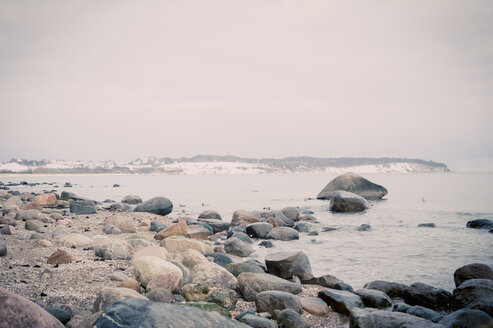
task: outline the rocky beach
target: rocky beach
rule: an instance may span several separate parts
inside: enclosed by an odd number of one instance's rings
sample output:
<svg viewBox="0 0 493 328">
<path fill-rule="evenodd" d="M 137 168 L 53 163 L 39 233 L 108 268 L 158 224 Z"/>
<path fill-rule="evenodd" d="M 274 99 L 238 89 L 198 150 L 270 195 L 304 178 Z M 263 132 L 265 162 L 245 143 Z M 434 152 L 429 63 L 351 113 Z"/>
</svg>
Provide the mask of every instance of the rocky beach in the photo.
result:
<svg viewBox="0 0 493 328">
<path fill-rule="evenodd" d="M 471 263 L 451 271 L 456 289 L 447 290 L 418 282 L 411 284 L 380 280 L 368 281 L 363 288 L 355 288 L 331 272 L 315 275 L 310 264 L 311 250 L 276 246 L 279 241 L 284 246 L 304 235 L 316 236 L 332 228 L 320 223 L 313 212 L 294 206 L 275 209 L 237 209 L 231 218 L 222 216 L 220 208 L 207 210 L 192 216 L 183 205 L 175 204 L 164 195 L 142 200 L 138 195 L 129 195 L 119 200 L 95 200 L 82 197 L 71 191 L 70 182 L 59 190 L 40 193 L 19 191 L 18 187 L 29 183 L 24 181 L 18 185 L 2 185 L 0 200 L 1 211 L 0 224 L 0 317 L 4 318 L 0 326 L 15 327 L 260 327 L 493 327 L 493 271 L 488 263 Z M 326 200 L 331 212 L 344 214 L 371 210 L 371 204 L 386 196 L 389 190 L 355 174 L 344 174 L 330 181 L 316 198 Z M 477 219 L 467 223 L 468 228 L 483 229 L 484 233 L 493 232 L 493 220 Z M 260 260 L 252 254 L 260 251 L 266 256 Z M 357 229 L 364 232 L 372 227 L 364 224 Z"/>
</svg>

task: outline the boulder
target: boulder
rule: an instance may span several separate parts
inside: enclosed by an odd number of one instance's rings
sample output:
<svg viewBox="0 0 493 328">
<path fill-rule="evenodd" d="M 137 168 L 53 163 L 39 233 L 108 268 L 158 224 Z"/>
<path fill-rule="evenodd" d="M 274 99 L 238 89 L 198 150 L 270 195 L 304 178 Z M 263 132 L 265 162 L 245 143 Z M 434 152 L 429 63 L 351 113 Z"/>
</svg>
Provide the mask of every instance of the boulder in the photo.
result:
<svg viewBox="0 0 493 328">
<path fill-rule="evenodd" d="M 4 241 L 0 240 L 0 257 L 6 256 L 7 254 L 7 245 Z M 0 292 L 1 294 L 1 290 Z"/>
<path fill-rule="evenodd" d="M 493 220 L 485 219 L 475 219 L 477 220 L 472 220 L 468 222 L 467 222 L 466 226 L 467 228 L 480 229 L 488 229 L 488 230 L 493 228 Z"/>
<path fill-rule="evenodd" d="M 299 211 L 298 208 L 294 207 L 286 207 L 282 209 L 281 212 L 284 216 L 294 221 L 298 221 L 300 217 Z"/>
<path fill-rule="evenodd" d="M 396 327 L 423 328 L 443 328 L 443 326 L 434 323 L 428 320 L 404 313 L 398 312 L 393 312 L 370 308 L 361 309 L 359 308 L 353 308 L 350 314 L 350 328 L 392 328 Z"/>
<path fill-rule="evenodd" d="M 154 256 L 162 259 L 166 261 L 168 261 L 172 259 L 172 255 L 168 252 L 166 248 L 158 246 L 149 246 L 139 250 L 133 254 L 132 260 L 133 264 L 139 258 L 143 256 Z"/>
<path fill-rule="evenodd" d="M 367 231 L 371 230 L 371 226 L 368 224 L 364 224 L 360 225 L 357 229 L 359 231 Z"/>
<path fill-rule="evenodd" d="M 161 302 L 172 303 L 173 301 L 173 295 L 170 290 L 162 288 L 157 288 L 145 294 L 146 297 L 150 300 L 156 302 Z"/>
<path fill-rule="evenodd" d="M 270 231 L 274 227 L 270 224 L 265 222 L 256 222 L 258 223 L 253 223 L 246 226 L 245 228 L 246 232 L 249 236 L 249 237 L 256 238 L 260 238 L 265 239 Z"/>
<path fill-rule="evenodd" d="M 67 324 L 71 319 L 74 316 L 73 312 L 70 312 L 60 306 L 55 306 L 53 307 L 45 307 L 44 310 L 51 314 L 53 316 L 57 319 L 63 324 Z"/>
<path fill-rule="evenodd" d="M 113 225 L 107 224 L 103 226 L 102 232 L 106 234 L 110 234 L 115 235 L 120 234 L 122 233 L 120 229 Z"/>
<path fill-rule="evenodd" d="M 362 300 L 365 306 L 374 308 L 383 309 L 388 308 L 392 306 L 392 301 L 390 297 L 385 293 L 379 290 L 369 289 L 364 288 L 354 291 Z"/>
<path fill-rule="evenodd" d="M 4 288 L 0 287 L 0 315 L 2 327 L 7 328 L 64 328 L 64 325 L 58 320 L 38 305 L 26 299 L 19 295 L 13 293 Z"/>
<path fill-rule="evenodd" d="M 112 225 L 117 227 L 123 233 L 134 233 L 136 232 L 136 228 L 133 222 L 133 220 L 127 217 L 119 215 L 113 215 L 106 218 L 105 223 L 107 225 Z"/>
<path fill-rule="evenodd" d="M 327 304 L 321 299 L 317 297 L 307 297 L 300 300 L 302 305 L 303 310 L 315 316 L 322 317 L 327 317 L 329 314 L 329 308 Z"/>
<path fill-rule="evenodd" d="M 183 252 L 182 253 L 183 258 L 182 260 L 182 264 L 186 266 L 186 267 L 190 269 L 194 267 L 196 264 L 208 262 L 208 261 L 204 255 L 195 249 L 189 249 Z"/>
<path fill-rule="evenodd" d="M 330 275 L 325 275 L 318 277 L 314 277 L 310 279 L 303 279 L 301 280 L 303 284 L 318 285 L 328 288 L 332 289 L 343 290 L 347 290 L 351 292 L 353 292 L 352 287 L 348 288 L 345 283 L 340 279 L 334 276 Z"/>
<path fill-rule="evenodd" d="M 273 243 L 271 241 L 265 240 L 261 242 L 258 245 L 259 247 L 272 248 L 274 247 Z"/>
<path fill-rule="evenodd" d="M 333 192 L 330 201 L 330 210 L 333 212 L 340 212 L 344 213 L 349 212 L 359 212 L 363 211 L 368 208 L 368 204 L 365 198 L 353 193 L 338 190 Z"/>
<path fill-rule="evenodd" d="M 493 318 L 489 315 L 484 312 L 479 310 L 466 309 L 462 309 L 443 316 L 442 318 L 438 323 L 442 325 L 447 328 L 474 327 L 482 328 L 493 327 Z"/>
<path fill-rule="evenodd" d="M 267 312 L 274 316 L 275 316 L 275 310 L 292 309 L 298 313 L 302 313 L 302 307 L 301 303 L 296 296 L 290 293 L 279 291 L 264 291 L 257 294 L 255 301 L 256 308 L 259 313 L 263 312 Z"/>
<path fill-rule="evenodd" d="M 250 261 L 245 261 L 247 262 L 237 263 L 232 263 L 228 264 L 225 268 L 235 276 L 238 277 L 242 272 L 259 273 L 265 273 L 264 269 L 259 265 L 255 263 Z"/>
<path fill-rule="evenodd" d="M 283 252 L 270 253 L 265 257 L 265 261 L 268 273 L 272 274 L 284 279 L 290 279 L 294 276 L 298 277 L 302 280 L 307 280 L 313 278 L 313 276 L 309 260 L 303 251 L 296 252 L 288 251 L 281 251 Z"/>
<path fill-rule="evenodd" d="M 55 236 L 54 239 L 57 245 L 61 246 L 70 247 L 87 247 L 93 244 L 93 239 L 79 233 L 63 233 Z"/>
<path fill-rule="evenodd" d="M 252 242 L 249 236 L 245 233 L 241 231 L 232 231 L 230 230 L 227 235 L 227 239 L 235 237 L 241 240 L 246 243 L 252 244 Z"/>
<path fill-rule="evenodd" d="M 394 298 L 402 298 L 404 291 L 408 286 L 400 283 L 377 280 L 365 284 L 364 287 L 365 288 L 369 289 L 373 289 L 381 291 L 387 294 L 389 297 Z"/>
<path fill-rule="evenodd" d="M 309 223 L 305 222 L 296 222 L 294 226 L 293 227 L 296 231 L 301 232 L 309 233 L 311 229 L 311 225 Z"/>
<path fill-rule="evenodd" d="M 423 318 L 434 322 L 438 322 L 441 319 L 443 315 L 433 310 L 420 306 L 413 306 L 409 308 L 404 312 L 421 318 Z"/>
<path fill-rule="evenodd" d="M 184 237 L 176 236 L 171 236 L 173 237 L 168 237 L 163 240 L 162 244 L 169 252 L 174 253 L 179 253 L 188 249 L 195 249 L 204 254 L 213 252 L 213 247 L 203 242 L 196 240 L 185 239 Z"/>
<path fill-rule="evenodd" d="M 83 200 L 83 198 L 79 196 L 74 193 L 65 191 L 62 191 L 61 196 L 60 194 L 60 199 L 63 200 L 69 201 L 70 200 L 76 201 L 79 200 Z"/>
<path fill-rule="evenodd" d="M 406 288 L 403 293 L 402 296 L 405 302 L 410 305 L 418 305 L 435 310 L 444 310 L 448 309 L 452 300 L 452 296 L 451 293 L 443 289 L 437 288 L 426 284 L 420 283 L 414 283 Z"/>
<path fill-rule="evenodd" d="M 214 289 L 210 292 L 208 293 L 206 301 L 214 303 L 220 306 L 229 310 L 233 310 L 236 308 L 237 298 L 237 294 L 234 290 L 228 289 L 222 289 L 218 288 L 220 289 Z"/>
<path fill-rule="evenodd" d="M 134 210 L 136 212 L 146 212 L 160 215 L 165 216 L 172 212 L 173 208 L 172 202 L 168 199 L 164 197 L 155 197 L 137 205 Z"/>
<path fill-rule="evenodd" d="M 14 219 L 10 217 L 5 216 L 1 216 L 3 217 L 0 217 L 0 224 L 4 225 L 17 226 L 17 221 Z"/>
<path fill-rule="evenodd" d="M 210 262 L 200 263 L 194 266 L 190 271 L 191 277 L 190 279 L 191 283 L 201 284 L 206 286 L 227 289 L 231 289 L 236 290 L 238 287 L 238 281 L 236 277 L 224 268 L 214 263 Z"/>
<path fill-rule="evenodd" d="M 493 316 L 493 281 L 488 279 L 471 279 L 465 281 L 453 291 L 453 305 L 454 309 L 459 309 L 463 308 L 480 310 L 485 312 L 492 316 Z"/>
<path fill-rule="evenodd" d="M 127 195 L 120 201 L 123 203 L 134 205 L 137 204 L 142 203 L 142 198 L 136 195 Z"/>
<path fill-rule="evenodd" d="M 186 236 L 188 232 L 188 228 L 186 223 L 184 222 L 179 222 L 177 223 L 171 224 L 171 225 L 157 233 L 154 237 L 154 239 L 158 240 L 162 240 L 168 237 L 173 236 Z"/>
<path fill-rule="evenodd" d="M 134 290 L 128 288 L 120 287 L 114 288 L 103 288 L 98 294 L 95 301 L 93 308 L 93 313 L 103 310 L 115 302 L 125 299 L 130 298 L 134 298 L 138 299 L 147 300 L 147 298 Z"/>
<path fill-rule="evenodd" d="M 273 275 L 264 273 L 257 273 L 243 272 L 238 276 L 238 280 L 239 288 L 241 294 L 246 301 L 254 301 L 258 293 L 265 291 L 282 291 L 295 294 L 301 293 L 302 289 L 301 285 L 285 280 Z"/>
<path fill-rule="evenodd" d="M 346 173 L 339 176 L 329 182 L 322 190 L 317 196 L 317 199 L 331 199 L 333 192 L 339 190 L 353 193 L 358 195 L 367 199 L 380 199 L 388 193 L 387 189 L 366 179 L 359 175 L 354 173 Z"/>
<path fill-rule="evenodd" d="M 74 201 L 70 203 L 70 212 L 78 215 L 97 214 L 97 211 L 96 206 L 94 202 L 89 200 L 77 200 L 79 201 Z"/>
<path fill-rule="evenodd" d="M 48 264 L 66 264 L 70 263 L 74 260 L 73 256 L 68 253 L 68 252 L 62 250 L 58 250 L 51 254 L 47 261 Z"/>
<path fill-rule="evenodd" d="M 331 289 L 326 289 L 318 291 L 318 297 L 323 300 L 337 312 L 349 315 L 352 309 L 357 308 L 363 308 L 364 306 L 361 298 L 357 295 L 351 292 Z"/>
<path fill-rule="evenodd" d="M 141 291 L 140 286 L 138 282 L 134 279 L 129 278 L 121 282 L 118 286 L 119 287 L 128 288 L 133 290 L 139 293 L 140 295 Z"/>
<path fill-rule="evenodd" d="M 205 257 L 209 260 L 223 267 L 226 267 L 228 264 L 233 263 L 232 259 L 226 255 L 221 253 L 215 252 L 213 253 L 209 253 L 205 254 Z"/>
<path fill-rule="evenodd" d="M 155 232 L 159 232 L 168 227 L 163 223 L 158 221 L 153 220 L 150 224 L 150 229 L 148 230 Z"/>
<path fill-rule="evenodd" d="M 148 292 L 152 291 L 156 289 L 166 289 L 172 292 L 179 293 L 181 289 L 183 282 L 183 273 L 175 271 L 170 271 L 166 272 L 163 272 L 153 276 L 151 280 L 147 283 L 146 289 Z"/>
<path fill-rule="evenodd" d="M 213 220 L 222 220 L 222 219 L 221 215 L 217 212 L 213 210 L 206 210 L 199 215 L 198 218 L 199 221 L 208 220 L 212 219 Z"/>
<path fill-rule="evenodd" d="M 182 305 L 189 306 L 198 308 L 201 310 L 207 312 L 216 312 L 223 316 L 230 318 L 231 316 L 230 311 L 214 303 L 210 302 L 186 302 Z"/>
<path fill-rule="evenodd" d="M 32 209 L 32 210 L 18 210 L 14 218 L 16 220 L 20 220 L 24 221 L 31 220 L 40 220 L 43 216 L 41 212 L 37 210 Z"/>
<path fill-rule="evenodd" d="M 41 232 L 39 233 L 45 232 L 44 225 L 43 227 L 43 223 L 37 220 L 28 220 L 26 221 L 25 222 L 25 229 L 30 231 Z"/>
<path fill-rule="evenodd" d="M 257 328 L 278 328 L 278 326 L 276 322 L 272 320 L 251 314 L 247 314 L 238 319 L 243 323 L 244 323 L 250 327 Z"/>
<path fill-rule="evenodd" d="M 105 260 L 129 260 L 131 257 L 129 253 L 125 244 L 121 242 L 106 242 L 108 243 L 101 244 L 94 247 L 95 256 L 101 258 Z"/>
<path fill-rule="evenodd" d="M 249 224 L 262 221 L 262 218 L 258 212 L 248 211 L 243 210 L 239 209 L 241 210 L 236 210 L 233 214 L 231 222 L 231 226 L 240 226 L 244 227 Z"/>
<path fill-rule="evenodd" d="M 454 280 L 456 287 L 460 286 L 464 281 L 472 279 L 486 279 L 493 280 L 493 269 L 489 266 L 485 264 L 477 263 L 472 263 L 474 264 L 469 264 L 459 268 L 454 272 Z"/>
<path fill-rule="evenodd" d="M 17 232 L 14 226 L 10 225 L 7 225 L 0 228 L 0 234 L 7 235 L 15 235 Z"/>
<path fill-rule="evenodd" d="M 142 256 L 135 260 L 134 265 L 134 275 L 137 281 L 144 287 L 155 277 L 159 275 L 169 275 L 175 277 L 175 274 L 183 278 L 182 271 L 175 265 L 158 257 L 154 256 Z"/>
<path fill-rule="evenodd" d="M 269 231 L 267 235 L 268 240 L 269 239 L 280 240 L 284 241 L 297 240 L 299 239 L 299 233 L 295 229 L 288 227 L 276 227 Z"/>
<path fill-rule="evenodd" d="M 55 195 L 51 193 L 44 193 L 34 197 L 33 202 L 38 205 L 44 207 L 53 206 L 55 205 L 57 200 Z"/>
<path fill-rule="evenodd" d="M 208 240 L 208 238 L 212 233 L 213 235 L 213 230 L 210 226 L 211 231 L 206 228 L 200 225 L 194 225 L 196 224 L 192 225 L 188 225 L 187 230 L 187 234 L 186 236 L 191 239 Z"/>
<path fill-rule="evenodd" d="M 298 313 L 295 311 L 291 309 L 284 309 L 286 310 L 279 311 L 276 313 L 276 317 L 278 322 L 281 327 L 286 328 L 305 328 L 307 327 L 307 323 L 305 319 Z"/>
<path fill-rule="evenodd" d="M 206 223 L 207 224 L 213 228 L 213 232 L 216 233 L 224 231 L 226 231 L 230 228 L 231 224 L 231 223 L 219 220 L 213 219 L 200 219 L 200 222 Z"/>
<path fill-rule="evenodd" d="M 420 223 L 422 224 L 418 224 L 417 227 L 425 227 L 434 228 L 437 226 L 433 223 Z"/>
<path fill-rule="evenodd" d="M 247 257 L 251 255 L 254 251 L 250 244 L 246 243 L 239 239 L 235 237 L 231 237 L 233 238 L 230 238 L 225 241 L 224 248 L 227 253 L 235 255 L 241 257 Z"/>
</svg>

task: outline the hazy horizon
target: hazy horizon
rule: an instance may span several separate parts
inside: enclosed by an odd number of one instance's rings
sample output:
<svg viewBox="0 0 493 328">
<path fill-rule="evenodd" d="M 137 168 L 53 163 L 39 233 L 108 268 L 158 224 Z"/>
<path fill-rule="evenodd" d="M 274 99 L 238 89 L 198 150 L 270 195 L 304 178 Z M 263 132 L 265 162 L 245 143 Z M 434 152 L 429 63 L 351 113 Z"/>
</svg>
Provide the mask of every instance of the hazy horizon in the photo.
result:
<svg viewBox="0 0 493 328">
<path fill-rule="evenodd" d="M 149 1 L 136 3 L 131 1 L 70 2 L 62 1 L 4 1 L 0 1 L 0 138 L 0 163 L 13 158 L 83 160 L 129 160 L 141 157 L 189 157 L 199 154 L 235 155 L 240 157 L 277 158 L 292 156 L 332 157 L 387 157 L 416 158 L 444 163 L 455 170 L 493 171 L 493 3 L 489 1 L 442 1 L 424 2 L 406 1 L 382 3 L 331 1 L 201 1 L 173 2 Z"/>
</svg>

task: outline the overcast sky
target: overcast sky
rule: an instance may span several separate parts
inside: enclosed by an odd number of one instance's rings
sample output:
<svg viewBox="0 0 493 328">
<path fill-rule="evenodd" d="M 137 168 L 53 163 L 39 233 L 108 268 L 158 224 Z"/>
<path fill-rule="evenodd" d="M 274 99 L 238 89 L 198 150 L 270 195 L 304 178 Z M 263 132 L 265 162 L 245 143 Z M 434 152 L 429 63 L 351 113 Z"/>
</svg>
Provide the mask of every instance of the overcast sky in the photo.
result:
<svg viewBox="0 0 493 328">
<path fill-rule="evenodd" d="M 205 1 L 12 1 L 0 0 L 0 162 L 19 157 L 33 159 L 128 160 L 143 156 L 174 157 L 201 154 L 226 154 L 255 157 L 279 157 L 304 155 L 322 157 L 408 157 L 447 162 L 493 158 L 493 1 L 289 1 L 285 0 Z"/>
</svg>

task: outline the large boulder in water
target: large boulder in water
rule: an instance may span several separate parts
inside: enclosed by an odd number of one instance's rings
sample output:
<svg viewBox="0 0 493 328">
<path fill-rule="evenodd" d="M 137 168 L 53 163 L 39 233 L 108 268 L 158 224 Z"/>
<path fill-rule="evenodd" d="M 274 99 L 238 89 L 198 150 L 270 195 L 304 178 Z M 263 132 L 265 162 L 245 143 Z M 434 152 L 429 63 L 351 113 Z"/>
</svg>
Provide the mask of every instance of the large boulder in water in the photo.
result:
<svg viewBox="0 0 493 328">
<path fill-rule="evenodd" d="M 161 302 L 154 302 L 146 300 L 134 298 L 128 298 L 117 302 L 106 308 L 93 324 L 94 328 L 108 328 L 131 327 L 151 328 L 158 327 L 166 328 L 181 327 L 207 328 L 212 327 L 235 328 L 249 328 L 249 326 L 239 322 L 233 321 L 223 316 L 216 312 L 208 312 L 189 306 L 183 306 Z"/>
<path fill-rule="evenodd" d="M 438 323 L 448 328 L 467 327 L 493 327 L 493 318 L 484 312 L 479 310 L 462 309 L 444 316 Z"/>
<path fill-rule="evenodd" d="M 477 220 L 472 220 L 467 222 L 466 226 L 467 228 L 480 229 L 492 229 L 493 227 L 493 220 L 485 219 L 475 219 Z"/>
<path fill-rule="evenodd" d="M 368 206 L 367 201 L 362 197 L 356 194 L 349 192 L 339 190 L 333 192 L 331 197 L 330 204 L 330 210 L 333 212 L 360 212 L 365 210 Z"/>
<path fill-rule="evenodd" d="M 422 283 L 414 283 L 406 288 L 403 293 L 403 298 L 406 303 L 410 305 L 418 305 L 429 308 L 435 310 L 447 310 L 449 307 L 452 300 L 452 296 L 451 293 L 443 289 L 438 288 Z"/>
<path fill-rule="evenodd" d="M 358 195 L 363 197 L 367 199 L 380 199 L 388 193 L 387 189 L 366 179 L 359 175 L 354 173 L 347 173 L 337 177 L 328 183 L 323 189 L 317 196 L 317 199 L 326 199 L 328 200 L 332 198 L 332 193 L 337 190 L 347 191 Z"/>
<path fill-rule="evenodd" d="M 148 200 L 137 205 L 134 211 L 137 212 L 147 212 L 164 216 L 172 212 L 173 208 L 172 202 L 168 199 L 164 197 L 155 197 Z"/>
<path fill-rule="evenodd" d="M 397 312 L 393 312 L 370 308 L 361 309 L 359 308 L 355 308 L 351 310 L 350 321 L 350 328 L 388 328 L 397 327 L 430 328 L 443 328 L 443 325 L 436 324 L 431 321 L 408 314 Z"/>
<path fill-rule="evenodd" d="M 265 257 L 265 261 L 268 273 L 273 274 L 277 276 L 285 279 L 289 279 L 294 276 L 298 276 L 302 280 L 308 280 L 314 277 L 313 276 L 309 260 L 305 253 L 301 251 L 297 252 L 284 251 L 269 254 Z"/>
<path fill-rule="evenodd" d="M 456 287 L 460 286 L 464 281 L 472 279 L 486 279 L 493 280 L 493 269 L 489 266 L 485 264 L 477 263 L 472 263 L 474 264 L 469 264 L 457 269 L 454 273 L 454 279 Z"/>
<path fill-rule="evenodd" d="M 0 309 L 1 327 L 10 328 L 64 328 L 64 325 L 54 317 L 36 304 L 26 299 L 19 295 L 13 293 L 4 288 L 0 287 Z"/>
<path fill-rule="evenodd" d="M 493 281 L 488 279 L 470 279 L 463 283 L 453 291 L 453 307 L 456 309 L 466 308 L 471 309 L 481 310 L 487 313 L 491 316 L 493 316 Z"/>
</svg>

